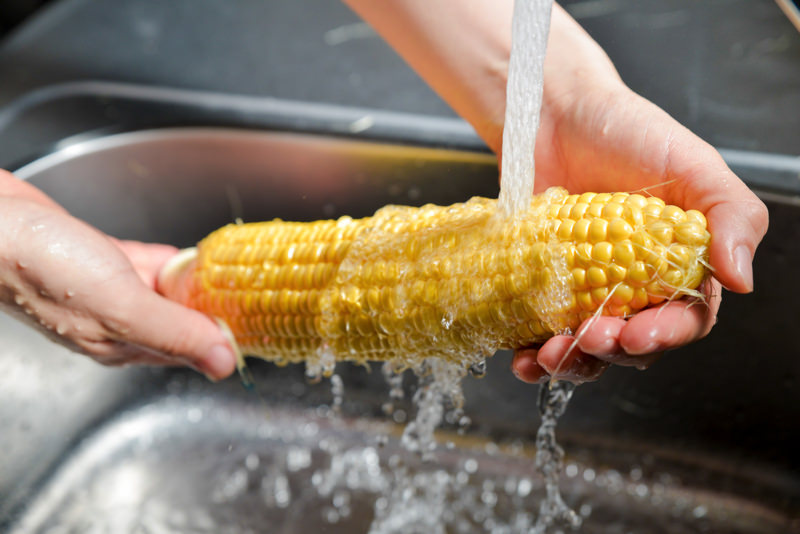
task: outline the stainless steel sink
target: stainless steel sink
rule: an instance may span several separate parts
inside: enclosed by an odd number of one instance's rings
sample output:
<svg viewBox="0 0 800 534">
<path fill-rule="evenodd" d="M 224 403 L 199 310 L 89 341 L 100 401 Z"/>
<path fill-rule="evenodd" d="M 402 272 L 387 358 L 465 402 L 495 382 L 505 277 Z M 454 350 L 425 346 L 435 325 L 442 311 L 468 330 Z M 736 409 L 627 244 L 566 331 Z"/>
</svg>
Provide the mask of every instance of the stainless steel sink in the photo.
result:
<svg viewBox="0 0 800 534">
<path fill-rule="evenodd" d="M 0 528 L 3 532 L 366 532 L 376 513 L 391 505 L 379 496 L 399 485 L 397 472 L 418 478 L 426 492 L 406 496 L 422 514 L 416 531 L 425 532 L 425 520 L 440 517 L 449 532 L 518 532 L 529 523 L 543 490 L 532 466 L 532 437 L 536 430 L 535 388 L 516 381 L 508 371 L 509 355 L 502 352 L 490 360 L 487 378 L 465 380 L 467 426 L 445 425 L 435 461 L 424 461 L 398 448 L 398 425 L 412 409 L 407 400 L 398 404 L 392 418 L 382 413 L 388 389 L 379 371 L 340 365 L 346 391 L 341 413 L 333 413 L 330 383 L 306 384 L 302 369 L 251 362 L 256 388 L 247 390 L 236 377 L 214 385 L 190 371 L 134 368 L 106 369 L 54 345 L 5 316 L 0 316 Z M 0 145 L 16 131 L 28 132 L 29 140 L 14 139 L 17 155 L 0 151 L 0 163 L 24 162 L 17 174 L 41 187 L 78 216 L 119 237 L 190 245 L 213 229 L 234 219 L 301 219 L 368 214 L 386 203 L 448 203 L 497 192 L 495 162 L 459 124 L 344 110 L 287 107 L 296 118 L 278 124 L 256 103 L 215 100 L 213 106 L 164 94 L 87 94 L 29 101 L 25 109 L 0 115 Z M 647 372 L 613 368 L 598 383 L 580 386 L 558 432 L 568 453 L 563 485 L 569 503 L 585 516 L 584 533 L 800 533 L 800 406 L 798 341 L 789 335 L 798 318 L 789 296 L 800 294 L 793 261 L 800 259 L 798 206 L 793 197 L 770 192 L 773 227 L 757 259 L 755 296 L 726 298 L 717 328 L 708 340 L 672 353 Z M 95 105 L 100 115 L 112 105 L 118 132 L 96 127 L 67 133 L 63 126 L 76 108 L 88 123 Z M 152 109 L 172 110 L 166 123 L 129 124 L 118 117 L 161 116 Z M 49 116 L 62 138 L 35 133 L 42 116 Z M 440 139 L 458 139 L 456 146 L 443 146 Z"/>
</svg>

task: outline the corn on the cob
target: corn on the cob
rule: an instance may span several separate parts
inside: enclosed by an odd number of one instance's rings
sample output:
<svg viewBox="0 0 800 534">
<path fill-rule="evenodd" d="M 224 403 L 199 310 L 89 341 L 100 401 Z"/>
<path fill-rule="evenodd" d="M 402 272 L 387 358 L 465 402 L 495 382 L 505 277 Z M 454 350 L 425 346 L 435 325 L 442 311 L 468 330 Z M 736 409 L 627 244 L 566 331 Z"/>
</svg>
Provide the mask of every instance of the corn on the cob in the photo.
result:
<svg viewBox="0 0 800 534">
<path fill-rule="evenodd" d="M 227 322 L 244 353 L 283 363 L 306 360 L 325 349 L 341 360 L 394 360 L 411 365 L 422 357 L 437 356 L 460 362 L 470 361 L 476 353 L 490 354 L 499 348 L 520 348 L 575 328 L 594 313 L 626 317 L 652 304 L 692 293 L 705 277 L 709 239 L 705 217 L 699 212 L 666 205 L 658 198 L 626 193 L 570 195 L 555 187 L 533 198 L 530 210 L 516 221 L 507 221 L 496 214 L 496 201 L 478 198 L 448 207 L 428 205 L 418 208 L 388 206 L 368 218 L 296 223 L 279 221 L 229 225 L 207 236 L 180 264 L 164 272 L 161 285 L 169 297 Z"/>
</svg>

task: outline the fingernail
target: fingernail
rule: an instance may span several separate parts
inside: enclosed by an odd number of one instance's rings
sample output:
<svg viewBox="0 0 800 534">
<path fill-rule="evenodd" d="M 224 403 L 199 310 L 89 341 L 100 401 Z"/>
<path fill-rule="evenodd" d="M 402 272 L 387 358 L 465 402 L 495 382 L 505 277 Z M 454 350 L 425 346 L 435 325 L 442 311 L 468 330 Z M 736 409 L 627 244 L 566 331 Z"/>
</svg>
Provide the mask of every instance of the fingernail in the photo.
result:
<svg viewBox="0 0 800 534">
<path fill-rule="evenodd" d="M 734 264 L 735 268 L 745 285 L 747 292 L 751 292 L 753 288 L 752 256 L 749 249 L 744 245 L 739 245 L 734 252 Z"/>
</svg>

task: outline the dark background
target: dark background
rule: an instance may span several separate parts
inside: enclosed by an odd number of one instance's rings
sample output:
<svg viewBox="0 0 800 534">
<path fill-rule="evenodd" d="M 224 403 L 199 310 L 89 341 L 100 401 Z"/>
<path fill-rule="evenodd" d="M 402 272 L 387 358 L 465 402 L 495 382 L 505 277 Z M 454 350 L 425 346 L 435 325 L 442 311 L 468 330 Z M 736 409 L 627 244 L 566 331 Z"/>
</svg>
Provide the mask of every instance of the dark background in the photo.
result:
<svg viewBox="0 0 800 534">
<path fill-rule="evenodd" d="M 98 79 L 323 102 L 449 116 L 454 114 L 393 52 L 341 3 L 324 0 L 265 1 L 261 0 L 69 0 L 46 2 L 32 0 L 1 0 L 0 23 L 5 30 L 31 8 L 45 5 L 0 42 L 0 106 L 32 88 L 60 81 Z M 772 0 L 587 0 L 562 2 L 607 50 L 626 82 L 717 147 L 796 155 L 800 146 L 800 35 Z"/>
</svg>

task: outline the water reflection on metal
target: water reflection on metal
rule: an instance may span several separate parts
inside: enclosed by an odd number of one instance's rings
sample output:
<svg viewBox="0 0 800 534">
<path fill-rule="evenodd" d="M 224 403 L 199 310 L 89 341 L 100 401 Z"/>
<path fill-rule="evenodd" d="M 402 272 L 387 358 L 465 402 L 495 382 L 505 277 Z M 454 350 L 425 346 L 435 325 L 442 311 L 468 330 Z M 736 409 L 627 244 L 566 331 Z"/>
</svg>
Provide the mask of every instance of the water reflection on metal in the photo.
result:
<svg viewBox="0 0 800 534">
<path fill-rule="evenodd" d="M 396 430 L 388 422 L 319 416 L 315 412 L 286 408 L 265 409 L 256 404 L 185 395 L 163 398 L 128 411 L 111 420 L 72 452 L 10 531 L 14 534 L 48 532 L 221 532 L 342 533 L 367 532 L 389 504 L 381 495 L 407 478 L 415 479 L 418 493 L 406 495 L 409 507 L 403 532 L 423 532 L 414 526 L 440 524 L 445 532 L 506 534 L 528 532 L 535 522 L 534 511 L 545 490 L 543 482 L 533 467 L 529 449 L 475 441 L 458 443 L 458 448 L 438 451 L 431 462 L 400 449 Z M 637 465 L 627 473 L 570 460 L 566 463 L 564 485 L 566 501 L 582 515 L 585 533 L 634 532 L 638 534 L 714 532 L 718 534 L 788 532 L 784 518 L 755 503 L 683 486 L 673 475 L 647 477 Z M 391 436 L 383 447 L 373 446 L 377 435 Z M 399 532 L 390 525 L 380 532 Z"/>
</svg>

